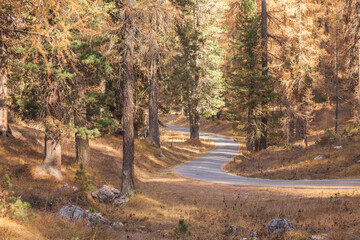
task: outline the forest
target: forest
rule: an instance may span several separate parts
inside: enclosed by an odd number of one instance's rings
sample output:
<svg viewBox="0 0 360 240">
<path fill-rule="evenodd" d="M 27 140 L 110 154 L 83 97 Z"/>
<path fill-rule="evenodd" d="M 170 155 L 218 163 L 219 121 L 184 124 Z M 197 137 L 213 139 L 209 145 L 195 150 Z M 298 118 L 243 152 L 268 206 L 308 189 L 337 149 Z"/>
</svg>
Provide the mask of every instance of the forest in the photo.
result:
<svg viewBox="0 0 360 240">
<path fill-rule="evenodd" d="M 56 0 L 0 0 L 0 239 L 259 239 L 325 240 L 360 239 L 360 0 Z"/>
</svg>

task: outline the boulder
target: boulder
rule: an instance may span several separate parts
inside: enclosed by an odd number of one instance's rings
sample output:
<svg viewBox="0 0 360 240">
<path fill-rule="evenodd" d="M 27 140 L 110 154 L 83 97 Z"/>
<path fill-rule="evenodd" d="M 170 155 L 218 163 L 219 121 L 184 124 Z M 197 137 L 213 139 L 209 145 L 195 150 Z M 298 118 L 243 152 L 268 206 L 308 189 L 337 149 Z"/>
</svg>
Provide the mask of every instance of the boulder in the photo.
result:
<svg viewBox="0 0 360 240">
<path fill-rule="evenodd" d="M 121 196 L 117 198 L 115 198 L 115 201 L 114 199 L 113 204 L 117 206 L 124 205 L 128 203 L 129 199 L 125 198 L 127 197 Z"/>
<path fill-rule="evenodd" d="M 93 212 L 87 209 L 85 213 L 88 224 L 95 225 L 105 224 L 110 225 L 111 223 L 107 218 L 103 217 L 101 213 Z"/>
<path fill-rule="evenodd" d="M 68 204 L 61 208 L 57 214 L 59 216 L 68 220 L 76 221 L 83 218 L 85 215 L 85 214 L 82 208 L 68 203 Z"/>
<path fill-rule="evenodd" d="M 334 149 L 338 150 L 343 149 L 343 146 L 334 146 Z"/>
<path fill-rule="evenodd" d="M 289 230 L 295 230 L 295 228 L 291 221 L 290 221 L 286 219 L 272 219 L 268 224 L 268 230 L 273 233 L 281 233 L 288 229 Z"/>
<path fill-rule="evenodd" d="M 321 155 L 318 156 L 313 159 L 316 160 L 322 160 L 323 158 L 323 156 Z"/>
<path fill-rule="evenodd" d="M 125 197 L 126 196 L 121 195 L 121 192 L 117 189 L 109 187 L 105 185 L 99 189 L 95 191 L 91 194 L 93 198 L 98 200 L 101 203 L 111 203 L 116 206 L 124 205 L 130 200 Z"/>
<path fill-rule="evenodd" d="M 112 202 L 117 198 L 121 196 L 121 192 L 118 190 L 114 188 L 109 187 L 105 185 L 99 189 L 95 191 L 91 194 L 93 198 L 98 200 L 99 202 L 103 203 L 107 203 Z"/>
</svg>

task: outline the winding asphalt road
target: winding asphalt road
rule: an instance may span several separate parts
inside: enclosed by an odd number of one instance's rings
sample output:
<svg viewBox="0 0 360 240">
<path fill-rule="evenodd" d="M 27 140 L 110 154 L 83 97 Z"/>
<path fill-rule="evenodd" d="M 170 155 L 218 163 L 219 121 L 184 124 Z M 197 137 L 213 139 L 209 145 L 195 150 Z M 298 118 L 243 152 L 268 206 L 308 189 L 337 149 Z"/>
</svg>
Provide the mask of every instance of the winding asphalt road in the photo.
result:
<svg viewBox="0 0 360 240">
<path fill-rule="evenodd" d="M 211 140 L 216 143 L 216 148 L 202 157 L 190 162 L 184 164 L 176 168 L 174 172 L 188 178 L 205 182 L 238 186 L 270 187 L 301 188 L 356 188 L 360 187 L 360 179 L 344 179 L 322 180 L 275 180 L 243 177 L 225 173 L 223 170 L 223 165 L 233 158 L 239 150 L 239 144 L 230 138 L 213 134 L 201 132 L 200 136 Z M 189 129 L 171 125 L 167 125 L 167 127 L 173 130 L 189 133 Z"/>
</svg>

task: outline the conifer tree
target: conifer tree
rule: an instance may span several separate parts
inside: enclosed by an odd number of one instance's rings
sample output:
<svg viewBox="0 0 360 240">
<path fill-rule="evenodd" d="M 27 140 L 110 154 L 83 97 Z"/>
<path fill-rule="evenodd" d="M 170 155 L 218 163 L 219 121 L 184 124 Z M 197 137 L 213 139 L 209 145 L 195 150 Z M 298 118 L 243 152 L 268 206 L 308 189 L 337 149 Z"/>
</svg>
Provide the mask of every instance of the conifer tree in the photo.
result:
<svg viewBox="0 0 360 240">
<path fill-rule="evenodd" d="M 266 137 L 265 132 L 266 128 L 264 119 L 266 115 L 266 110 L 273 97 L 272 83 L 270 81 L 270 77 L 266 74 L 261 74 L 268 69 L 262 67 L 262 52 L 260 19 L 256 12 L 258 7 L 255 2 L 251 0 L 243 0 L 235 6 L 237 9 L 233 39 L 231 43 L 231 59 L 228 67 L 229 85 L 229 89 L 231 93 L 231 103 L 229 107 L 239 120 L 245 112 L 247 121 L 244 128 L 247 133 L 247 149 L 258 151 L 262 149 L 261 138 Z"/>
<path fill-rule="evenodd" d="M 220 69 L 223 63 L 223 51 L 219 45 L 218 40 L 221 30 L 218 26 L 219 24 L 218 19 L 210 14 L 222 14 L 223 9 L 216 3 L 208 1 L 195 0 L 193 1 L 178 1 L 179 6 L 181 7 L 182 19 L 177 27 L 177 33 L 179 37 L 178 53 L 175 57 L 175 65 L 173 74 L 174 84 L 173 89 L 181 89 L 179 96 L 188 113 L 190 126 L 190 135 L 191 139 L 199 139 L 200 125 L 200 115 L 209 116 L 215 115 L 220 107 L 224 105 L 223 94 L 224 88 L 223 75 Z"/>
</svg>

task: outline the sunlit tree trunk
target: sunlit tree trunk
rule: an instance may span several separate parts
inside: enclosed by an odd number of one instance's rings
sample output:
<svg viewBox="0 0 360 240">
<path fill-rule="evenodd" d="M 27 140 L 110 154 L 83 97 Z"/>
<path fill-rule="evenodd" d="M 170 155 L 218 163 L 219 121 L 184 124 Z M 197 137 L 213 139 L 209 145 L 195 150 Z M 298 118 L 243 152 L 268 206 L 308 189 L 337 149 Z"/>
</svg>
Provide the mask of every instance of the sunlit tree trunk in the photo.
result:
<svg viewBox="0 0 360 240">
<path fill-rule="evenodd" d="M 151 143 L 156 146 L 160 148 L 160 140 L 158 110 L 158 101 L 157 97 L 158 93 L 158 69 L 159 51 L 157 42 L 158 32 L 157 34 L 158 25 L 155 15 L 152 20 L 153 21 L 151 35 L 150 59 L 150 76 L 149 99 L 149 134 L 148 138 Z"/>
<path fill-rule="evenodd" d="M 6 49 L 5 44 L 0 41 L 0 130 L 2 137 L 6 137 L 9 136 L 8 121 L 8 108 L 6 102 L 7 97 L 8 93 L 7 85 L 8 79 L 8 57 Z"/>
<path fill-rule="evenodd" d="M 151 66 L 150 73 L 151 74 L 150 79 L 149 100 L 149 139 L 151 143 L 158 147 L 160 147 L 160 137 L 158 119 L 158 111 L 157 90 L 157 81 L 158 77 L 157 72 L 157 67 L 158 61 L 157 57 L 153 57 L 151 62 Z"/>
<path fill-rule="evenodd" d="M 358 41 L 358 83 L 356 87 L 355 94 L 355 99 L 356 103 L 355 104 L 354 119 L 356 123 L 356 124 L 360 124 L 360 38 Z"/>
<path fill-rule="evenodd" d="M 84 81 L 80 76 L 76 81 L 76 86 L 75 86 L 78 95 L 75 101 L 75 106 L 74 119 L 75 127 L 80 128 L 86 127 L 87 120 L 86 119 L 86 114 L 85 91 Z M 80 133 L 75 133 L 76 153 L 76 162 L 85 165 L 89 165 L 90 161 L 90 154 L 89 139 L 87 133 L 78 132 Z"/>
<path fill-rule="evenodd" d="M 336 26 L 335 43 L 335 80 L 335 99 L 336 103 L 335 110 L 335 132 L 337 135 L 338 131 L 338 126 L 339 108 L 339 104 L 338 87 L 338 83 L 339 85 L 338 78 L 338 52 L 337 37 L 338 33 L 337 24 Z"/>
<path fill-rule="evenodd" d="M 124 105 L 123 114 L 123 158 L 122 181 L 121 192 L 124 194 L 133 194 L 134 190 L 134 116 L 135 112 L 134 91 L 134 84 L 135 80 L 134 71 L 134 57 L 135 31 L 133 15 L 135 4 L 134 0 L 126 0 L 125 4 L 127 8 L 127 11 L 125 15 L 124 30 L 124 47 L 122 61 L 122 74 L 124 83 L 123 100 Z"/>
<path fill-rule="evenodd" d="M 55 83 L 48 92 L 48 96 L 46 98 L 47 116 L 51 118 L 47 120 L 49 121 L 46 125 L 45 134 L 44 159 L 41 165 L 37 168 L 41 173 L 45 174 L 49 174 L 54 176 L 60 179 L 62 178 L 61 169 L 61 163 L 62 159 L 61 154 L 61 132 L 59 124 L 61 119 L 62 111 L 61 109 L 59 93 Z"/>
</svg>

